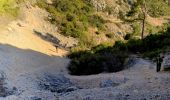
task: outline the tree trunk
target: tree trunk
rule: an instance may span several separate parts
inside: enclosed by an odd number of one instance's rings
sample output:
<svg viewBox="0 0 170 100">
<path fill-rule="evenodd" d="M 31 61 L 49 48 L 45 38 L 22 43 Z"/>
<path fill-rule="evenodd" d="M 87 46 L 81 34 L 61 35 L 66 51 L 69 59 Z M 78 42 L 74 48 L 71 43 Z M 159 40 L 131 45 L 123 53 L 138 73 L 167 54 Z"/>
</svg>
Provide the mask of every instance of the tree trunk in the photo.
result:
<svg viewBox="0 0 170 100">
<path fill-rule="evenodd" d="M 141 37 L 142 41 L 144 38 L 145 26 L 146 14 L 146 6 L 144 1 L 144 5 L 143 3 L 141 10 L 142 9 L 143 14 L 142 25 L 142 29 Z"/>
<path fill-rule="evenodd" d="M 142 29 L 141 38 L 143 41 L 145 29 L 145 23 L 146 15 L 144 15 L 144 17 L 142 21 Z"/>
</svg>

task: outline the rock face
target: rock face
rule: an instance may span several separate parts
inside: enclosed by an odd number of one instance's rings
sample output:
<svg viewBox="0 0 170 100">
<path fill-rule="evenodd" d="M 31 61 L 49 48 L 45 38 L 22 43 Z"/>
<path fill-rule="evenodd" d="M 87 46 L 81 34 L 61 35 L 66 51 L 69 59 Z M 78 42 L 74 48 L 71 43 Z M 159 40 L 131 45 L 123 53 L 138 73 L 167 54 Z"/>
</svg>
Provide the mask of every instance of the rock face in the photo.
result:
<svg viewBox="0 0 170 100">
<path fill-rule="evenodd" d="M 162 67 L 163 68 L 166 70 L 166 69 L 170 69 L 170 53 L 166 53 L 168 54 L 165 54 L 165 56 L 163 60 Z"/>
<path fill-rule="evenodd" d="M 118 17 L 120 13 L 121 14 L 126 14 L 126 12 L 130 10 L 130 6 L 132 2 L 131 1 L 121 0 L 89 0 L 94 7 L 95 7 L 96 11 L 100 11 L 99 12 L 101 11 L 109 13 L 109 15 L 111 15 L 115 17 Z"/>
<path fill-rule="evenodd" d="M 96 8 L 97 11 L 101 11 L 105 9 L 106 8 L 106 4 L 105 0 L 91 0 L 92 5 Z"/>
</svg>

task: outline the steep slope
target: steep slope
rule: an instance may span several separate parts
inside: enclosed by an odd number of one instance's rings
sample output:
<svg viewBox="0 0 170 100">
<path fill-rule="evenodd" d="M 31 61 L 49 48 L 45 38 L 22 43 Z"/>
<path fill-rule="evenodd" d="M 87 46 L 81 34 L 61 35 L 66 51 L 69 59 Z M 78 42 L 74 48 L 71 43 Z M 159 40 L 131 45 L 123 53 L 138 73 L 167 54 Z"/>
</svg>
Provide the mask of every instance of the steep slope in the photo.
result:
<svg viewBox="0 0 170 100">
<path fill-rule="evenodd" d="M 62 73 L 66 73 L 66 69 L 65 69 L 69 62 L 69 59 L 63 58 L 56 56 L 50 56 L 42 53 L 27 49 L 21 49 L 10 45 L 0 44 L 0 59 L 1 57 L 0 65 L 1 63 L 0 72 L 0 82 L 1 86 L 0 97 L 1 100 L 32 100 L 31 98 L 37 97 L 41 96 L 42 100 L 55 100 L 53 93 L 49 91 L 45 91 L 40 85 L 40 82 L 46 82 L 41 80 L 48 76 L 46 75 L 53 75 L 57 74 L 56 77 L 62 77 L 58 74 Z"/>
<path fill-rule="evenodd" d="M 67 44 L 67 46 L 73 45 L 75 43 L 76 45 L 76 40 L 71 38 L 64 37 L 57 33 L 57 27 L 54 26 L 49 23 L 50 22 L 45 21 L 45 19 L 48 15 L 49 14 L 45 11 L 37 7 L 33 7 L 28 3 L 29 4 L 25 4 L 21 5 L 21 12 L 20 19 L 16 20 L 13 21 L 8 24 L 5 24 L 7 25 L 6 27 L 1 29 L 0 43 L 13 45 L 14 46 L 24 49 L 29 49 L 41 52 L 45 54 L 51 55 L 55 55 L 62 56 L 66 54 L 68 52 L 63 49 L 63 50 L 60 49 L 56 51 L 56 49 L 53 45 L 52 43 L 42 40 L 41 38 L 34 34 L 34 32 L 35 30 L 42 33 L 43 34 L 49 33 L 55 36 L 60 40 L 60 44 L 64 45 Z M 4 21 L 3 22 L 2 20 L 1 25 L 5 25 Z"/>
</svg>

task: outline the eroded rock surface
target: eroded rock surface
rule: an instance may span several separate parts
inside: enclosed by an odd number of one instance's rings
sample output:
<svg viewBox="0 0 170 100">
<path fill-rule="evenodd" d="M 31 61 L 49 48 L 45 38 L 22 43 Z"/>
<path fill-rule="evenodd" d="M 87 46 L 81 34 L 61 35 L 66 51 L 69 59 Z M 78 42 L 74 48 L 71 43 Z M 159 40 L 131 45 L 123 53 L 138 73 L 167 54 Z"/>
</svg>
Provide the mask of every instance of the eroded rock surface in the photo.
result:
<svg viewBox="0 0 170 100">
<path fill-rule="evenodd" d="M 166 69 L 170 69 L 170 53 L 166 53 L 164 56 L 162 64 L 162 68 L 166 70 Z"/>
</svg>

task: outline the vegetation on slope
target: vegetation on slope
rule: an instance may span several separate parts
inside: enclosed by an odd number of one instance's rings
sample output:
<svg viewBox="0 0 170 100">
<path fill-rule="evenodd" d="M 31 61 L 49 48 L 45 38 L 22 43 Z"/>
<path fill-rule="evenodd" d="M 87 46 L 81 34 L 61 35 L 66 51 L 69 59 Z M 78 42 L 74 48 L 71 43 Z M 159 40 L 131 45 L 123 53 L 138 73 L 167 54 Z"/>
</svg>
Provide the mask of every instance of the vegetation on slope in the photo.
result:
<svg viewBox="0 0 170 100">
<path fill-rule="evenodd" d="M 124 18 L 126 18 L 126 15 L 119 12 L 119 19 L 123 20 L 124 22 L 132 24 L 134 31 L 133 33 L 129 34 L 125 37 L 127 41 L 117 41 L 114 46 L 106 45 L 102 44 L 94 47 L 93 38 L 91 34 L 89 34 L 88 29 L 90 27 L 97 28 L 96 34 L 100 34 L 101 30 L 105 32 L 105 36 L 108 38 L 113 39 L 114 35 L 110 32 L 106 30 L 104 24 L 110 22 L 110 21 L 103 19 L 104 17 L 95 11 L 94 7 L 90 2 L 90 0 L 53 0 L 53 4 L 47 4 L 45 0 L 37 0 L 37 5 L 42 8 L 46 9 L 51 15 L 47 20 L 59 27 L 60 33 L 66 36 L 70 36 L 79 39 L 79 44 L 82 48 L 73 52 L 69 56 L 72 60 L 70 65 L 68 68 L 71 74 L 78 75 L 82 75 L 97 74 L 103 72 L 116 72 L 124 69 L 125 67 L 124 65 L 129 54 L 137 53 L 147 57 L 153 58 L 165 50 L 169 47 L 170 41 L 169 29 L 165 32 L 161 32 L 161 34 L 151 34 L 142 40 L 138 39 L 132 39 L 131 34 L 136 36 L 141 33 L 141 29 L 140 22 L 136 21 L 127 22 Z M 170 15 L 170 2 L 167 0 L 147 0 L 146 2 L 147 14 L 153 17 L 166 16 Z M 15 5 L 25 0 L 0 0 L 0 14 L 7 14 L 16 17 L 19 12 L 19 8 Z M 165 30 L 168 25 L 157 27 L 152 26 L 148 23 L 146 23 L 146 33 L 155 33 L 161 30 Z M 129 14 L 134 14 L 139 8 L 135 9 L 136 3 L 131 3 L 132 10 L 127 14 L 129 17 Z M 108 12 L 108 16 L 114 12 L 115 8 L 108 8 L 109 6 L 104 9 L 104 11 Z M 78 51 L 84 47 L 87 49 L 84 51 Z M 141 13 L 138 13 L 136 17 L 140 18 Z M 122 2 L 128 2 L 126 1 L 119 1 Z"/>
<path fill-rule="evenodd" d="M 91 40 L 87 38 L 89 37 L 87 34 L 88 27 L 96 27 L 100 29 L 102 28 L 104 23 L 105 23 L 105 19 L 104 21 L 100 16 L 94 14 L 94 9 L 90 3 L 86 0 L 54 0 L 53 3 L 54 4 L 49 5 L 43 0 L 38 0 L 37 3 L 38 6 L 42 8 L 45 8 L 51 14 L 51 18 L 47 20 L 51 21 L 51 23 L 55 24 L 59 27 L 60 33 L 66 36 L 70 36 L 76 38 L 78 38 L 80 41 L 80 45 L 86 45 L 86 47 L 91 46 L 89 45 L 94 44 L 90 42 L 92 41 L 88 41 Z"/>
<path fill-rule="evenodd" d="M 10 16 L 17 17 L 17 16 L 19 12 L 19 7 L 16 7 L 16 0 L 0 0 L 0 15 L 6 15 L 6 14 Z"/>
<path fill-rule="evenodd" d="M 167 16 L 170 15 L 170 11 L 169 13 L 170 9 L 170 1 L 168 0 L 145 0 L 145 2 L 146 9 L 148 14 L 153 17 Z M 132 0 L 132 4 L 131 8 L 132 6 L 132 11 L 129 12 L 129 14 L 133 14 L 139 11 L 140 9 L 138 6 L 141 1 L 144 1 L 144 0 Z"/>
<path fill-rule="evenodd" d="M 70 74 L 77 75 L 82 75 L 97 74 L 103 72 L 116 72 L 125 69 L 125 66 L 124 66 L 126 59 L 127 58 L 129 54 L 140 54 L 146 57 L 155 58 L 159 53 L 169 50 L 170 40 L 170 28 L 168 28 L 165 32 L 161 32 L 158 34 L 151 34 L 142 40 L 140 39 L 131 39 L 126 42 L 121 41 L 117 41 L 113 47 L 109 47 L 102 45 L 95 47 L 91 50 L 85 51 L 75 52 L 69 55 L 69 56 L 72 60 L 71 63 L 68 68 L 70 72 Z"/>
<path fill-rule="evenodd" d="M 169 36 L 168 32 L 161 34 L 152 34 L 148 36 L 144 39 L 143 40 L 137 39 L 131 39 L 131 37 L 128 33 L 127 40 L 129 41 L 122 41 L 116 42 L 114 46 L 112 47 L 104 45 L 100 45 L 92 48 L 93 40 L 92 38 L 88 32 L 88 28 L 91 27 L 95 27 L 100 30 L 103 30 L 104 26 L 104 24 L 108 22 L 102 18 L 99 14 L 96 14 L 94 8 L 89 1 L 85 0 L 54 0 L 52 4 L 48 5 L 44 0 L 38 0 L 37 5 L 42 8 L 45 8 L 52 15 L 47 19 L 52 22 L 51 23 L 55 24 L 59 27 L 60 33 L 66 36 L 70 36 L 73 37 L 78 38 L 80 43 L 79 45 L 82 45 L 88 48 L 90 50 L 81 51 L 77 50 L 68 56 L 72 59 L 70 66 L 67 68 L 69 69 L 71 74 L 78 75 L 84 75 L 95 74 L 103 72 L 115 72 L 125 69 L 124 64 L 129 53 L 139 53 L 146 56 L 151 58 L 155 57 L 158 53 L 162 52 L 167 45 L 169 45 L 169 42 L 164 42 L 168 40 Z M 159 1 L 151 0 L 146 2 L 147 13 L 151 16 L 156 17 L 164 15 L 170 15 L 165 11 L 168 11 L 169 7 L 169 3 L 167 3 L 163 0 L 157 0 Z M 160 30 L 165 29 L 164 26 L 157 27 L 153 27 L 148 23 L 146 23 L 146 28 L 145 32 L 150 33 L 154 33 L 160 31 Z M 133 22 L 129 22 L 127 23 L 131 23 L 133 28 L 134 28 L 134 32 L 131 34 L 136 36 L 141 33 L 141 29 L 140 22 L 135 21 Z M 132 3 L 132 11 L 127 14 L 132 14 L 140 8 L 135 9 L 135 3 Z M 109 38 L 114 37 L 109 33 L 105 35 Z M 122 14 L 121 15 L 123 16 L 119 19 L 123 19 L 122 20 L 127 17 L 126 15 Z M 108 8 L 110 14 L 114 9 Z M 159 10 L 156 10 L 157 5 L 161 5 L 163 6 L 159 6 Z M 141 13 L 138 13 L 136 16 L 140 18 Z M 164 41 L 159 41 L 163 39 Z M 101 32 L 96 32 L 99 33 Z"/>
<path fill-rule="evenodd" d="M 168 16 L 170 15 L 170 1 L 168 0 L 145 0 L 148 2 L 146 3 L 147 7 L 148 11 L 147 11 L 149 15 L 151 15 L 153 17 Z"/>
<path fill-rule="evenodd" d="M 131 6 L 131 10 L 125 15 L 127 16 L 124 16 L 123 20 L 128 22 L 133 24 L 132 25 L 134 31 L 131 35 L 135 36 L 139 36 L 142 31 L 145 33 L 145 37 L 148 34 L 153 33 L 157 33 L 159 31 L 163 30 L 164 28 L 168 28 L 167 27 L 166 23 L 165 25 L 161 25 L 157 26 L 156 25 L 152 26 L 151 24 L 147 22 L 147 19 L 148 15 L 155 18 L 157 17 L 168 16 L 170 15 L 169 10 L 170 12 L 170 1 L 166 0 L 132 0 Z M 143 20 L 144 22 L 143 24 L 145 28 L 143 29 L 142 30 L 141 26 L 142 28 L 141 23 Z M 140 3 L 141 1 L 145 1 L 144 3 Z M 157 21 L 156 19 L 155 21 Z"/>
<path fill-rule="evenodd" d="M 97 74 L 103 72 L 115 72 L 120 71 L 124 69 L 124 63 L 126 59 L 128 56 L 126 52 L 116 50 L 111 47 L 105 47 L 104 45 L 100 45 L 96 47 L 89 51 L 85 51 L 75 52 L 68 56 L 72 59 L 72 60 L 68 68 L 70 72 L 70 74 L 75 75 L 84 75 Z"/>
</svg>

